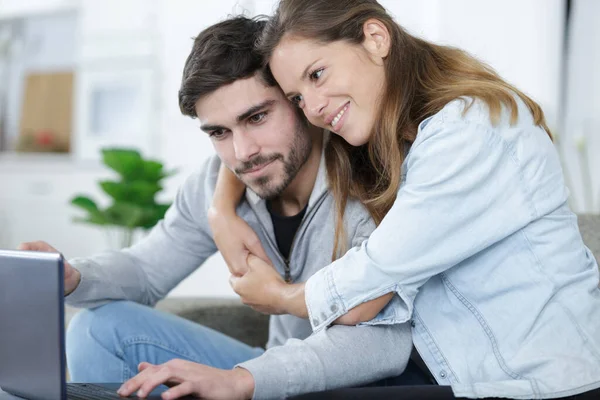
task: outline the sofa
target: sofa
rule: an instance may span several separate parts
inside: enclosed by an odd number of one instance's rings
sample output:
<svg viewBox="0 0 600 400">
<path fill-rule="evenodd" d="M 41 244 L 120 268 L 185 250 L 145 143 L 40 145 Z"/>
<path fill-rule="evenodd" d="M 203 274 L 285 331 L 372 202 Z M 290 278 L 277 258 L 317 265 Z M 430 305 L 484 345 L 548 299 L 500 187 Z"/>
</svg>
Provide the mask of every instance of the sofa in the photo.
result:
<svg viewBox="0 0 600 400">
<path fill-rule="evenodd" d="M 185 318 L 217 330 L 252 346 L 264 346 L 267 340 L 268 332 L 268 316 L 259 313 L 244 305 L 237 299 L 200 298 L 168 298 L 159 302 L 156 308 L 179 315 Z M 583 239 L 586 244 L 597 258 L 600 254 L 600 215 L 578 215 L 578 222 Z M 78 310 L 67 307 L 66 314 L 67 322 Z"/>
</svg>

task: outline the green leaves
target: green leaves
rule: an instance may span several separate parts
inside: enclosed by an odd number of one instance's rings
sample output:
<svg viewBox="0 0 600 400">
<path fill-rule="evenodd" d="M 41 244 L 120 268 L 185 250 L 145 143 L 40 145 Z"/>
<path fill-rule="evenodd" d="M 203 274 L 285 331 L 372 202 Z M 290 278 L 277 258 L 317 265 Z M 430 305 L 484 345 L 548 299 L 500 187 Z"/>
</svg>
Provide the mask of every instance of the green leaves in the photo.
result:
<svg viewBox="0 0 600 400">
<path fill-rule="evenodd" d="M 72 198 L 71 204 L 72 204 L 89 212 L 94 212 L 99 211 L 98 207 L 94 201 L 87 197 L 83 196 L 78 196 L 73 199 Z"/>
<path fill-rule="evenodd" d="M 104 164 L 119 174 L 124 181 L 131 181 L 137 179 L 143 166 L 142 158 L 139 152 L 135 150 L 123 149 L 102 149 L 102 155 Z"/>
<path fill-rule="evenodd" d="M 99 183 L 102 189 L 111 197 L 116 201 L 126 202 L 130 202 L 149 205 L 154 204 L 154 196 L 163 189 L 156 183 L 152 182 L 136 181 L 130 182 L 100 181 Z"/>
<path fill-rule="evenodd" d="M 141 155 L 137 150 L 114 148 L 107 148 L 102 150 L 103 163 L 120 175 L 123 182 L 141 181 L 158 183 L 164 178 L 173 175 L 176 171 L 163 172 L 163 164 L 157 161 L 143 159 Z"/>
<path fill-rule="evenodd" d="M 112 199 L 112 204 L 104 209 L 100 209 L 96 203 L 88 197 L 81 195 L 77 196 L 71 200 L 71 204 L 87 212 L 87 216 L 83 218 L 77 218 L 76 221 L 99 225 L 110 225 L 133 229 L 137 228 L 150 229 L 163 218 L 170 204 L 157 204 L 154 197 L 163 189 L 161 183 L 164 178 L 173 175 L 175 171 L 165 172 L 162 163 L 157 161 L 144 159 L 138 151 L 131 149 L 107 148 L 102 150 L 103 163 L 119 175 L 119 180 L 103 180 L 99 182 L 100 187 Z"/>
<path fill-rule="evenodd" d="M 103 213 L 98 207 L 94 201 L 87 197 L 83 196 L 78 196 L 71 200 L 71 204 L 82 209 L 86 210 L 88 214 L 86 218 L 79 218 L 75 221 L 89 223 L 99 225 L 106 225 L 107 221 Z"/>
</svg>

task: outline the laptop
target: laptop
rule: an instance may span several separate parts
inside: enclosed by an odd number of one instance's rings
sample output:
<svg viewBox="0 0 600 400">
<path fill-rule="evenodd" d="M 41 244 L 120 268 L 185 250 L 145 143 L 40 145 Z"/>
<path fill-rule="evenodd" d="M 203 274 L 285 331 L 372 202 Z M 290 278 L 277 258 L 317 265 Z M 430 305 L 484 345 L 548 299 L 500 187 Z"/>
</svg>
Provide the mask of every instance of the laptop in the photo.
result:
<svg viewBox="0 0 600 400">
<path fill-rule="evenodd" d="M 64 269 L 62 255 L 55 253 L 27 252 L 6 250 L 0 251 L 0 399 L 60 400 L 73 399 L 124 399 L 116 394 L 116 390 L 120 387 L 121 383 L 84 384 L 66 384 L 66 375 L 64 305 Z M 147 399 L 160 399 L 160 393 L 167 388 L 163 385 L 149 395 Z"/>
</svg>

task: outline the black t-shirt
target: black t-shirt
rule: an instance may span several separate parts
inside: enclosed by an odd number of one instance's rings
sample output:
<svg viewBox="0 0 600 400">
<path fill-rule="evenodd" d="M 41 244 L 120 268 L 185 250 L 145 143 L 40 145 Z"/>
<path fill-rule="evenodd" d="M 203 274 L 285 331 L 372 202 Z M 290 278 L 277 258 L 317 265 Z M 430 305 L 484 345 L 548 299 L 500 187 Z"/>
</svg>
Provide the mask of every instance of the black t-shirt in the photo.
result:
<svg viewBox="0 0 600 400">
<path fill-rule="evenodd" d="M 271 208 L 270 202 L 267 202 L 267 208 L 270 214 L 273 224 L 276 241 L 280 252 L 286 260 L 290 257 L 289 256 L 293 240 L 297 230 L 307 210 L 307 205 L 299 214 L 292 216 L 281 216 L 274 212 Z"/>
</svg>

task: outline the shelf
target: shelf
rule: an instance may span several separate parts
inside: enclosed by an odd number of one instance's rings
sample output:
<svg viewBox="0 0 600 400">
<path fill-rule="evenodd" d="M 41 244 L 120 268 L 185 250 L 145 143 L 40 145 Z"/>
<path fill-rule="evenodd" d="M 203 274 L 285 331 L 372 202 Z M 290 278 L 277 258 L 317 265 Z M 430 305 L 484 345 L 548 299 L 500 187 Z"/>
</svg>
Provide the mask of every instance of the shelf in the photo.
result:
<svg viewBox="0 0 600 400">
<path fill-rule="evenodd" d="M 67 171 L 79 170 L 96 171 L 102 169 L 100 161 L 88 160 L 79 160 L 71 154 L 49 153 L 29 153 L 7 152 L 0 152 L 0 173 L 8 171 L 31 172 L 37 172 L 42 171 L 46 172 L 59 173 Z"/>
<path fill-rule="evenodd" d="M 65 12 L 77 10 L 80 6 L 80 0 L 29 0 L 25 1 L 21 0 L 4 0 L 0 2 L 0 23 L 8 20 L 25 18 L 48 14 Z"/>
</svg>

